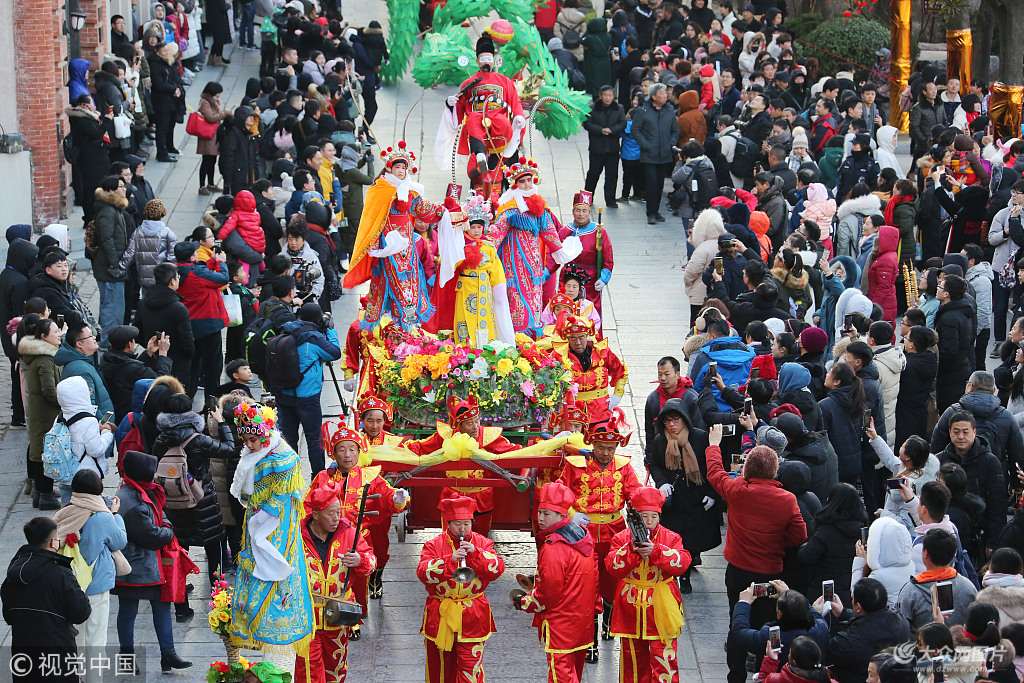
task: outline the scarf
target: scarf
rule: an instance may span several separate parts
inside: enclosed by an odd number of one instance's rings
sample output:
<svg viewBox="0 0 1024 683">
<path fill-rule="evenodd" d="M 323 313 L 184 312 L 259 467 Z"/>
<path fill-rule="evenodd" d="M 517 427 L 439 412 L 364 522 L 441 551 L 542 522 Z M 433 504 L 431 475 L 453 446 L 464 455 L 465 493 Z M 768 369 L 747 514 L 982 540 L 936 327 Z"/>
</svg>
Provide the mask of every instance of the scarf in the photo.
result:
<svg viewBox="0 0 1024 683">
<path fill-rule="evenodd" d="M 984 576 L 982 582 L 983 587 L 993 586 L 1008 587 L 1024 587 L 1024 577 L 1018 574 L 1012 574 L 994 573 L 988 570 Z"/>
<path fill-rule="evenodd" d="M 499 199 L 499 206 L 503 206 L 514 199 L 517 209 L 521 212 L 525 214 L 528 210 L 526 199 L 537 194 L 537 188 L 535 187 L 530 190 L 522 190 L 515 187 L 510 187 Z"/>
<path fill-rule="evenodd" d="M 413 181 L 408 175 L 404 180 L 400 180 L 390 172 L 385 172 L 382 177 L 388 183 L 395 188 L 397 197 L 399 201 L 406 202 L 410 201 L 410 191 L 414 192 L 422 196 L 424 193 L 424 187 L 420 184 Z"/>
<path fill-rule="evenodd" d="M 276 447 L 280 442 L 281 438 L 279 433 L 274 429 L 267 444 L 257 451 L 251 451 L 247 448 L 243 449 L 230 489 L 230 494 L 242 503 L 242 495 L 250 496 L 254 491 L 254 478 L 255 468 L 259 461 Z"/>
<path fill-rule="evenodd" d="M 918 584 L 953 579 L 956 575 L 956 570 L 952 567 L 945 567 L 932 570 L 927 570 L 913 577 Z"/>
<path fill-rule="evenodd" d="M 123 481 L 126 486 L 139 492 L 141 500 L 150 506 L 153 514 L 154 522 L 156 526 L 168 526 L 163 523 L 164 516 L 163 511 L 166 504 L 166 492 L 162 486 L 154 482 L 139 482 L 123 475 Z"/>
<path fill-rule="evenodd" d="M 687 484 L 692 483 L 696 485 L 701 485 L 703 480 L 695 453 L 688 440 L 689 430 L 684 426 L 680 432 L 674 436 L 665 431 L 667 443 L 665 458 L 665 465 L 668 470 L 677 471 L 682 467 L 685 473 Z"/>
<path fill-rule="evenodd" d="M 68 536 L 73 535 L 81 538 L 81 530 L 93 513 L 104 513 L 111 514 L 102 496 L 73 492 L 71 497 L 70 504 L 65 506 L 56 512 L 53 519 L 57 525 L 57 536 L 64 546 L 68 541 Z M 114 550 L 110 552 L 115 568 L 115 576 L 123 576 L 131 573 L 131 567 L 120 550 Z"/>
<path fill-rule="evenodd" d="M 891 226 L 895 226 L 894 217 L 895 208 L 901 203 L 908 202 L 913 202 L 915 198 L 905 195 L 897 195 L 888 200 L 884 210 L 885 225 Z"/>
</svg>

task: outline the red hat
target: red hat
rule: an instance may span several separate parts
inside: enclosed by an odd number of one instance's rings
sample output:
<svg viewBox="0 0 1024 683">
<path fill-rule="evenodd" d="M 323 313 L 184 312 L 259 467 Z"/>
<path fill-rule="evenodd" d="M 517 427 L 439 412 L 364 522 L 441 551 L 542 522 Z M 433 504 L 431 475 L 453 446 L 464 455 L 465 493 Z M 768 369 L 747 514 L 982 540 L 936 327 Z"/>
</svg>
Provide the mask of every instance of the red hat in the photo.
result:
<svg viewBox="0 0 1024 683">
<path fill-rule="evenodd" d="M 823 352 L 828 345 L 828 336 L 826 332 L 820 328 L 816 327 L 808 327 L 801 332 L 799 339 L 801 348 L 808 352 Z"/>
<path fill-rule="evenodd" d="M 575 498 L 571 490 L 566 486 L 560 482 L 553 482 L 542 485 L 539 491 L 538 508 L 549 510 L 566 515 L 575 502 Z"/>
<path fill-rule="evenodd" d="M 384 400 L 372 394 L 367 394 L 360 399 L 356 410 L 357 416 L 361 418 L 368 410 L 380 410 L 384 413 L 386 422 L 390 423 L 393 422 L 393 410 L 391 404 Z"/>
<path fill-rule="evenodd" d="M 566 318 L 564 328 L 561 334 L 565 337 L 575 334 L 585 334 L 589 335 L 593 333 L 593 325 L 591 321 L 571 315 Z"/>
<path fill-rule="evenodd" d="M 635 509 L 639 511 L 647 511 L 661 513 L 666 497 L 661 491 L 653 487 L 644 486 L 637 489 L 631 497 L 630 502 Z"/>
<path fill-rule="evenodd" d="M 715 72 L 713 65 L 709 64 L 706 64 L 700 68 L 699 72 L 699 76 L 705 78 L 709 78 L 713 76 Z"/>
<path fill-rule="evenodd" d="M 350 441 L 356 444 L 360 452 L 365 452 L 368 446 L 364 435 L 359 432 L 352 429 L 339 420 L 338 422 L 334 422 L 328 421 L 322 425 L 322 442 L 329 453 L 333 453 L 337 445 L 346 441 Z"/>
<path fill-rule="evenodd" d="M 573 204 L 573 208 L 580 207 L 578 206 L 592 207 L 593 203 L 593 193 L 586 191 L 579 191 L 574 195 Z"/>
<path fill-rule="evenodd" d="M 789 403 L 785 403 L 775 408 L 770 412 L 770 419 L 773 419 L 780 415 L 787 413 L 791 413 L 802 419 L 801 411 L 794 405 Z"/>
<path fill-rule="evenodd" d="M 477 399 L 474 395 L 470 395 L 467 399 L 462 400 L 456 394 L 449 394 L 447 401 L 449 424 L 452 428 L 457 428 L 461 422 L 475 418 L 480 415 L 480 411 Z"/>
<path fill-rule="evenodd" d="M 342 492 L 342 487 L 336 482 L 328 480 L 313 490 L 309 497 L 310 506 L 313 511 L 320 511 L 325 509 L 330 506 L 332 502 L 339 499 Z"/>
<path fill-rule="evenodd" d="M 568 422 L 579 422 L 585 425 L 589 424 L 588 414 L 586 404 L 582 402 L 575 402 L 568 394 L 563 404 L 561 419 L 563 425 Z"/>
<path fill-rule="evenodd" d="M 759 371 L 759 378 L 769 380 L 778 380 L 778 372 L 774 360 L 770 354 L 762 354 L 756 355 L 752 361 L 752 370 L 756 367 Z"/>
<path fill-rule="evenodd" d="M 563 292 L 559 292 L 552 297 L 549 303 L 549 308 L 553 313 L 555 306 L 567 306 L 573 314 L 578 314 L 578 303 Z"/>
<path fill-rule="evenodd" d="M 589 440 L 591 444 L 598 443 L 615 443 L 623 446 L 627 445 L 631 434 L 627 434 L 623 436 L 616 431 L 608 429 L 607 425 L 600 425 L 595 430 L 591 431 Z"/>
<path fill-rule="evenodd" d="M 456 520 L 472 520 L 477 507 L 476 502 L 473 498 L 461 496 L 459 497 L 449 498 L 443 499 L 439 502 L 438 507 L 442 514 L 442 521 L 445 523 Z"/>
</svg>

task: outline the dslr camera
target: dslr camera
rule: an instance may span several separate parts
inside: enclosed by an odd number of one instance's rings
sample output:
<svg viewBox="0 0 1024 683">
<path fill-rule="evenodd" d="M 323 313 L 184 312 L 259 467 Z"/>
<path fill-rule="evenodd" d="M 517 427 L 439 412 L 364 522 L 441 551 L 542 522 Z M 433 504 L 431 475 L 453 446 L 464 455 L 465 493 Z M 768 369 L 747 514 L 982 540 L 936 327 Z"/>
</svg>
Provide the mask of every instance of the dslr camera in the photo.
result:
<svg viewBox="0 0 1024 683">
<path fill-rule="evenodd" d="M 293 257 L 292 260 L 293 265 L 292 274 L 296 282 L 296 288 L 299 298 L 305 300 L 311 296 L 315 281 L 322 276 L 322 271 L 311 261 L 306 261 L 299 257 Z"/>
</svg>

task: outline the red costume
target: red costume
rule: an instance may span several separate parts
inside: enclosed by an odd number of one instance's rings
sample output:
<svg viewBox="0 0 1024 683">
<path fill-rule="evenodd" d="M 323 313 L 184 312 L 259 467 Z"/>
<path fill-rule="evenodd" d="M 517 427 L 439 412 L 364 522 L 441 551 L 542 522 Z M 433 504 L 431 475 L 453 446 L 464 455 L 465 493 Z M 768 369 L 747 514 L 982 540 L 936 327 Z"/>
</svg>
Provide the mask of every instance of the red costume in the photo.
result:
<svg viewBox="0 0 1024 683">
<path fill-rule="evenodd" d="M 557 229 L 560 241 L 564 243 L 569 236 L 577 236 L 581 241 L 583 249 L 580 255 L 570 262 L 586 273 L 588 280 L 584 288 L 585 298 L 592 302 L 598 314 L 602 315 L 602 291 L 596 288 L 599 281 L 607 284 L 613 271 L 614 259 L 612 244 L 607 228 L 591 220 L 587 224 L 579 225 L 574 221 Z M 584 206 L 593 208 L 593 196 L 591 192 L 582 191 L 575 194 L 573 207 Z M 550 277 L 545 285 L 545 301 L 549 300 L 559 279 Z M 559 265 L 548 256 L 546 266 L 553 275 Z"/>
<path fill-rule="evenodd" d="M 315 631 L 309 649 L 309 680 L 313 683 L 340 683 L 346 680 L 347 666 L 347 627 L 329 625 L 324 618 L 325 599 L 343 600 L 342 588 L 345 582 L 346 569 L 342 563 L 344 555 L 351 550 L 355 537 L 355 527 L 343 516 L 335 532 L 330 536 L 325 551 L 322 543 L 317 543 L 310 528 L 313 513 L 309 513 L 301 523 L 301 533 L 310 592 L 313 596 Z M 325 510 L 337 497 L 336 485 L 329 483 L 324 487 L 311 489 L 307 497 L 314 511 Z M 360 564 L 352 569 L 356 576 L 365 577 L 376 568 L 376 559 L 368 543 L 361 537 L 356 548 L 361 560 Z M 306 659 L 297 656 L 295 671 L 298 682 L 306 680 Z M 352 599 L 350 588 L 347 599 Z"/>
<path fill-rule="evenodd" d="M 641 557 L 634 546 L 630 530 L 617 533 L 611 542 L 612 549 L 604 561 L 607 569 L 618 581 L 615 597 L 610 635 L 620 638 L 620 680 L 624 683 L 649 683 L 653 681 L 673 683 L 679 681 L 676 644 L 683 622 L 680 593 L 676 578 L 684 573 L 690 565 L 690 555 L 683 547 L 680 536 L 659 524 L 649 535 L 654 549 L 647 558 Z M 661 512 L 666 497 L 657 488 L 643 487 L 631 497 L 632 506 L 639 511 Z"/>
<path fill-rule="evenodd" d="M 366 297 L 362 297 L 360 303 L 364 308 L 360 310 L 356 320 L 350 324 L 346 337 L 346 342 L 344 354 L 345 364 L 345 380 L 358 376 L 359 380 L 356 389 L 356 396 L 372 395 L 376 393 L 377 385 L 377 362 L 370 352 L 370 347 L 374 345 L 382 346 L 384 337 L 391 331 L 393 323 L 389 322 L 369 329 L 364 329 L 362 325 L 365 314 Z"/>
<path fill-rule="evenodd" d="M 482 660 L 484 642 L 496 629 L 490 607 L 484 592 L 487 586 L 504 572 L 504 560 L 494 552 L 492 540 L 473 532 L 464 539 L 475 547 L 465 558 L 466 566 L 475 571 L 475 577 L 468 585 L 454 581 L 453 574 L 462 564 L 452 556 L 461 542 L 446 530 L 423 545 L 416 574 L 428 592 L 421 631 L 425 639 L 427 657 L 426 683 L 484 683 Z M 473 499 L 461 497 L 441 500 L 440 507 L 444 525 L 450 521 L 472 519 L 475 506 Z"/>
<path fill-rule="evenodd" d="M 589 341 L 585 350 L 580 354 L 574 353 L 570 348 L 567 341 L 557 340 L 553 342 L 552 347 L 559 356 L 569 362 L 573 380 L 580 388 L 576 400 L 585 403 L 592 426 L 607 423 L 612 416 L 609 406 L 608 388 L 613 387 L 615 396 L 621 397 L 624 393 L 629 371 L 622 362 L 608 347 L 608 340 L 604 339 L 597 342 Z M 573 334 L 592 333 L 592 325 L 588 322 L 571 316 L 567 320 L 563 335 L 567 337 Z"/>
<path fill-rule="evenodd" d="M 598 609 L 597 576 L 593 538 L 583 529 L 567 518 L 536 534 L 541 543 L 534 589 L 521 598 L 520 609 L 534 614 L 533 624 L 538 630 L 538 636 L 547 656 L 549 683 L 579 683 L 582 674 L 585 652 L 593 640 L 593 618 Z M 575 502 L 573 493 L 561 483 L 554 482 L 541 486 L 538 496 L 540 508 L 567 514 Z"/>
</svg>

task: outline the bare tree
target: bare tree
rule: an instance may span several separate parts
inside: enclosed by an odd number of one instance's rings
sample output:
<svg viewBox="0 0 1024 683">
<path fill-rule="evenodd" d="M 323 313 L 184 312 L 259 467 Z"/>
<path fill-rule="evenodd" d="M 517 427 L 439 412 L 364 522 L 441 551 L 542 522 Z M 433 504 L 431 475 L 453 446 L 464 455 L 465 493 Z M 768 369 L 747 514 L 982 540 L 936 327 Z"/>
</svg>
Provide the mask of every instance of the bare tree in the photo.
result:
<svg viewBox="0 0 1024 683">
<path fill-rule="evenodd" d="M 998 80 L 1010 84 L 1020 84 L 1024 78 L 1024 41 L 1020 40 L 1024 32 L 1024 3 L 1019 0 L 983 0 L 993 6 L 995 17 L 995 25 L 999 27 L 999 55 L 1000 59 Z"/>
</svg>

